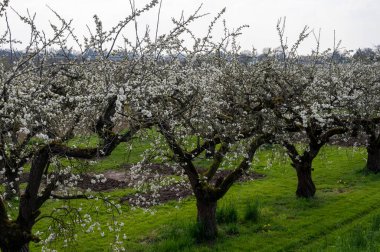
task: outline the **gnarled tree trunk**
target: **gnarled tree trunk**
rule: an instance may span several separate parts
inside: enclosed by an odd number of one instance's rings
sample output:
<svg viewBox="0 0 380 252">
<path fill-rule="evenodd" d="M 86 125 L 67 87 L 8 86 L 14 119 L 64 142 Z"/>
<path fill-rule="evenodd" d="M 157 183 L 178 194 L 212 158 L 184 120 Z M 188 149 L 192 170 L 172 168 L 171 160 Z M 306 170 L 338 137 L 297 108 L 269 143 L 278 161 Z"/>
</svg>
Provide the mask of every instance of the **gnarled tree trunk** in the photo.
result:
<svg viewBox="0 0 380 252">
<path fill-rule="evenodd" d="M 2 252 L 25 252 L 29 251 L 29 245 L 30 241 L 38 241 L 38 239 L 31 234 L 31 230 L 18 224 L 18 223 L 14 221 L 10 221 L 6 219 L 2 219 L 0 225 L 0 248 Z"/>
<path fill-rule="evenodd" d="M 20 198 L 18 218 L 14 221 L 9 220 L 6 211 L 3 201 L 0 200 L 0 247 L 2 251 L 10 251 L 14 252 L 29 251 L 29 245 L 30 241 L 37 242 L 40 240 L 32 234 L 32 229 L 35 223 L 36 218 L 38 217 L 40 213 L 39 209 L 44 201 L 38 194 L 43 173 L 49 162 L 49 147 L 47 146 L 39 151 L 33 158 L 27 186 L 24 193 Z"/>
<path fill-rule="evenodd" d="M 304 198 L 310 198 L 314 196 L 316 191 L 316 188 L 314 183 L 312 179 L 312 172 L 311 161 L 309 162 L 302 162 L 292 165 L 295 167 L 297 174 L 298 182 L 297 189 L 296 193 L 297 197 Z"/>
<path fill-rule="evenodd" d="M 214 240 L 217 236 L 217 228 L 216 213 L 217 201 L 209 201 L 197 199 L 197 221 L 200 226 L 202 234 L 202 238 L 206 240 Z"/>
<path fill-rule="evenodd" d="M 20 241 L 16 241 L 21 243 L 18 244 L 14 242 L 9 244 L 0 244 L 0 248 L 2 252 L 29 252 L 29 242 L 22 244 Z M 3 238 L 7 239 L 6 237 Z"/>
<path fill-rule="evenodd" d="M 370 171 L 376 173 L 380 172 L 380 146 L 378 146 L 375 144 L 370 144 L 367 148 L 368 157 L 367 160 L 366 168 Z"/>
</svg>

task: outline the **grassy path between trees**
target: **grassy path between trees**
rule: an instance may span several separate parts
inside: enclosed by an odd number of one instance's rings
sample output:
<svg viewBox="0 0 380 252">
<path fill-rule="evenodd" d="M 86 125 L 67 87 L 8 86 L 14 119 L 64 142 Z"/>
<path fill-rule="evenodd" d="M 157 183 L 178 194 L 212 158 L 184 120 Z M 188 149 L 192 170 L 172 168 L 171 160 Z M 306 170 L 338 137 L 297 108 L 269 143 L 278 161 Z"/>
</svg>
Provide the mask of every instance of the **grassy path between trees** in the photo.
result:
<svg viewBox="0 0 380 252">
<path fill-rule="evenodd" d="M 363 172 L 365 153 L 364 149 L 341 148 L 334 146 L 328 146 L 322 150 L 321 155 L 313 162 L 314 171 L 313 175 L 317 189 L 316 197 L 308 201 L 295 198 L 296 176 L 287 159 L 281 162 L 277 161 L 268 169 L 266 160 L 274 154 L 268 150 L 259 152 L 258 159 L 254 164 L 253 170 L 267 175 L 265 179 L 236 184 L 221 201 L 217 207 L 222 208 L 232 206 L 237 212 L 237 219 L 235 223 L 220 224 L 220 236 L 214 244 L 197 244 L 194 237 L 194 223 L 196 214 L 195 201 L 191 196 L 180 202 L 171 202 L 152 208 L 154 213 L 131 209 L 128 205 L 122 205 L 122 214 L 112 214 L 97 200 L 86 201 L 82 200 L 67 202 L 73 206 L 81 207 L 83 215 L 88 212 L 93 220 L 89 223 L 99 222 L 90 232 L 77 228 L 78 235 L 77 242 L 63 247 L 62 238 L 51 242 L 50 247 L 59 251 L 111 251 L 110 246 L 115 244 L 115 235 L 119 234 L 120 245 L 128 251 L 323 251 L 380 251 L 380 202 L 379 198 L 380 180 L 379 175 L 367 174 Z M 257 222 L 253 222 L 244 220 L 247 203 L 257 200 L 260 204 L 260 216 Z M 45 236 L 50 233 L 46 229 L 51 222 L 47 219 L 41 221 L 34 229 L 43 231 Z M 127 193 L 125 189 L 107 192 L 110 198 L 116 200 Z M 51 202 L 43 209 L 47 213 L 55 207 L 59 207 L 63 202 Z M 120 232 L 109 231 L 109 227 L 120 227 Z M 41 245 L 34 246 L 31 251 L 41 251 Z"/>
</svg>

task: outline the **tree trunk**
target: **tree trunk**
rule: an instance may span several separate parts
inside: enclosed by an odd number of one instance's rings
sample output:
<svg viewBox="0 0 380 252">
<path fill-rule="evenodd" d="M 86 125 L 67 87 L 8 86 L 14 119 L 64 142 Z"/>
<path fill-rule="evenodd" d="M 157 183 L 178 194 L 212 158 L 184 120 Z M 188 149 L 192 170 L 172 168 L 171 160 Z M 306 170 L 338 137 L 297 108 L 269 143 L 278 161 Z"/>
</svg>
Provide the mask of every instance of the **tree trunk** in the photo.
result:
<svg viewBox="0 0 380 252">
<path fill-rule="evenodd" d="M 20 225 L 15 222 L 7 221 L 3 219 L 1 224 L 0 222 L 0 230 L 1 234 L 0 239 L 0 248 L 2 252 L 29 252 L 29 242 L 35 239 L 29 230 L 24 229 Z"/>
<path fill-rule="evenodd" d="M 380 146 L 373 145 L 369 145 L 367 148 L 368 157 L 366 166 L 368 170 L 374 173 L 376 173 L 380 172 Z"/>
<path fill-rule="evenodd" d="M 217 229 L 216 212 L 217 202 L 215 201 L 208 201 L 198 200 L 197 198 L 197 221 L 200 228 L 200 235 L 203 241 L 204 240 L 214 240 L 217 236 Z"/>
<path fill-rule="evenodd" d="M 12 244 L 9 248 L 9 246 L 2 246 L 1 244 L 0 248 L 2 252 L 27 252 L 31 251 L 29 249 L 29 243 L 27 243 L 23 245 L 12 246 Z"/>
<path fill-rule="evenodd" d="M 310 198 L 314 196 L 316 191 L 316 188 L 312 179 L 312 173 L 311 162 L 303 162 L 293 166 L 296 168 L 297 175 L 298 181 L 297 189 L 296 193 L 297 197 L 304 198 Z"/>
<path fill-rule="evenodd" d="M 19 252 L 29 252 L 29 243 L 24 244 L 20 249 Z"/>
</svg>

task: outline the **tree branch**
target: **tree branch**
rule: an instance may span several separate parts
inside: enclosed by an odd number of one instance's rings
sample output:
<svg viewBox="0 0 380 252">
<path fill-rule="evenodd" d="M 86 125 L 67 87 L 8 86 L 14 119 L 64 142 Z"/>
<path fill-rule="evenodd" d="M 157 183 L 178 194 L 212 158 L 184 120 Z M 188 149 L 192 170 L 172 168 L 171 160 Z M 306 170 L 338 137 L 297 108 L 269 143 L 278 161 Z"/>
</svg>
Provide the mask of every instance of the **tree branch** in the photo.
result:
<svg viewBox="0 0 380 252">
<path fill-rule="evenodd" d="M 186 153 L 176 141 L 173 134 L 171 133 L 171 129 L 169 125 L 163 122 L 164 123 L 159 124 L 159 128 L 161 133 L 162 133 L 166 140 L 170 148 L 173 152 L 175 156 L 175 157 L 180 165 L 185 171 L 189 179 L 194 191 L 196 191 L 196 188 L 199 183 L 199 175 L 193 163 L 192 162 L 192 156 L 188 153 Z"/>
<path fill-rule="evenodd" d="M 251 143 L 248 150 L 247 155 L 236 169 L 226 177 L 220 185 L 216 190 L 215 195 L 216 193 L 216 198 L 219 199 L 224 196 L 224 195 L 229 189 L 235 181 L 239 179 L 243 174 L 244 172 L 248 170 L 250 166 L 255 153 L 259 147 L 265 143 L 269 142 L 273 137 L 271 134 L 265 134 L 255 138 Z"/>
<path fill-rule="evenodd" d="M 218 169 L 223 160 L 223 159 L 229 148 L 228 149 L 228 144 L 224 143 L 223 143 L 220 148 L 214 155 L 214 160 L 207 172 L 206 171 L 207 182 L 210 182 Z"/>
</svg>

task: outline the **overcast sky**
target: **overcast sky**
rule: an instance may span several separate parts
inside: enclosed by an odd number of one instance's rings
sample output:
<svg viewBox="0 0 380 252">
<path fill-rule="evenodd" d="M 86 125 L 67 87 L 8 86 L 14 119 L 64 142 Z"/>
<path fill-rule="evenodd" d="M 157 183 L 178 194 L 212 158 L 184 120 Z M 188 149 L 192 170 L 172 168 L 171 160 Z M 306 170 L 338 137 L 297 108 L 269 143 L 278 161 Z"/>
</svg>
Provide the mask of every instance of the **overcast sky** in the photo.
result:
<svg viewBox="0 0 380 252">
<path fill-rule="evenodd" d="M 224 16 L 230 28 L 245 24 L 250 26 L 241 37 L 239 41 L 243 49 L 257 48 L 260 53 L 264 47 L 278 47 L 279 41 L 276 30 L 276 23 L 279 18 L 286 16 L 287 22 L 286 26 L 288 41 L 292 42 L 296 40 L 298 34 L 306 24 L 317 32 L 321 28 L 321 48 L 333 47 L 333 35 L 335 29 L 337 39 L 342 41 L 342 47 L 348 49 L 356 49 L 360 47 L 371 47 L 380 44 L 380 0 L 261 0 L 236 0 L 232 1 L 222 0 L 163 0 L 161 14 L 159 33 L 167 31 L 171 27 L 171 17 L 179 17 L 183 9 L 185 14 L 190 14 L 203 2 L 202 12 L 211 14 L 199 21 L 191 27 L 195 33 L 201 36 L 205 33 L 209 21 L 224 7 L 228 8 Z M 87 34 L 86 24 L 93 25 L 92 18 L 95 13 L 100 17 L 106 28 L 114 25 L 120 20 L 131 13 L 128 0 L 11 0 L 10 5 L 21 13 L 25 13 L 26 9 L 32 12 L 36 12 L 38 24 L 43 27 L 47 27 L 48 20 L 54 20 L 54 16 L 46 6 L 48 5 L 67 19 L 73 19 L 76 32 L 80 34 Z M 139 18 L 139 25 L 143 28 L 148 24 L 155 31 L 158 7 Z M 27 32 L 20 23 L 10 17 L 12 28 L 17 37 L 26 38 Z M 314 40 L 311 36 L 304 44 L 302 51 L 307 52 L 315 45 Z M 143 0 L 136 0 L 137 7 L 145 5 L 148 1 Z M 1 29 L 5 29 L 3 23 Z"/>
</svg>

